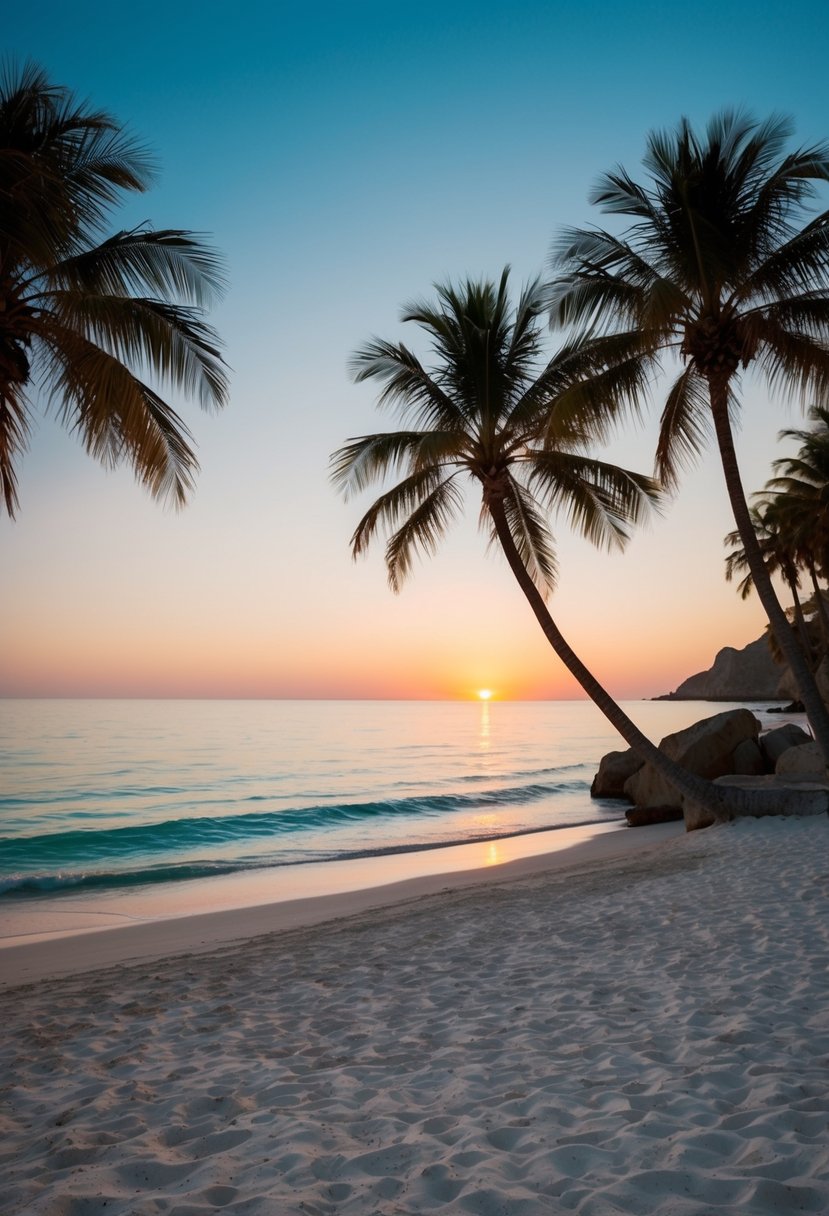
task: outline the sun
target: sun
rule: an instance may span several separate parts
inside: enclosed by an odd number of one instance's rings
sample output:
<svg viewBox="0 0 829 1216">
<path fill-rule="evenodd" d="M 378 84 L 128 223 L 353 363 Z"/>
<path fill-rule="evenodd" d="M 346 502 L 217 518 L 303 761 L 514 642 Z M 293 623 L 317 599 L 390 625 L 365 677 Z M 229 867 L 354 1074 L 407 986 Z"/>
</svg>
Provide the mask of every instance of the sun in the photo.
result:
<svg viewBox="0 0 829 1216">
<path fill-rule="evenodd" d="M 487 701 L 491 699 L 493 695 L 492 690 L 488 689 L 480 689 L 477 693 L 478 698 L 483 701 Z"/>
</svg>

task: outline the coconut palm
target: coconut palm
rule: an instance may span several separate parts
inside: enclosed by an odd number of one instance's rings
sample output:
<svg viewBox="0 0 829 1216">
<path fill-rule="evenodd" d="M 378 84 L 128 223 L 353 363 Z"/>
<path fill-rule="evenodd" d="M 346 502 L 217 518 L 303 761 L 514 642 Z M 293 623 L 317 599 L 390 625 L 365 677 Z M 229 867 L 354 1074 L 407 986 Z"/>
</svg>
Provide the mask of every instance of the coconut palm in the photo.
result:
<svg viewBox="0 0 829 1216">
<path fill-rule="evenodd" d="M 621 736 L 687 797 L 712 809 L 737 804 L 741 796 L 684 772 L 643 735 L 569 646 L 549 611 L 545 599 L 555 584 L 557 569 L 554 538 L 547 518 L 550 512 L 563 513 L 570 525 L 598 546 L 623 546 L 630 529 L 658 499 L 658 485 L 651 479 L 588 455 L 587 402 L 594 401 L 593 434 L 604 435 L 617 402 L 594 397 L 595 380 L 580 381 L 586 371 L 602 376 L 577 347 L 566 349 L 541 366 L 541 315 L 546 310 L 544 290 L 537 280 L 524 290 L 513 312 L 509 304 L 507 270 L 497 284 L 484 281 L 437 287 L 437 303 L 414 303 L 403 310 L 402 321 L 416 323 L 431 341 L 433 364 L 428 369 L 407 346 L 374 339 L 353 357 L 355 380 L 381 383 L 379 405 L 395 408 L 406 429 L 352 438 L 332 456 L 332 480 L 347 496 L 395 478 L 364 514 L 350 540 L 354 558 L 366 552 L 381 530 L 387 535 L 385 558 L 391 588 L 399 591 L 418 553 L 432 554 L 463 506 L 465 485 L 480 492 L 480 526 L 500 548 L 553 650 Z"/>
<path fill-rule="evenodd" d="M 107 114 L 78 102 L 66 88 L 51 84 L 39 68 L 8 69 L 0 81 L 0 484 L 6 509 L 12 516 L 18 506 L 17 464 L 26 447 L 35 412 L 52 405 L 63 423 L 78 434 L 88 451 L 107 466 L 126 460 L 152 494 L 182 504 L 198 467 L 187 427 L 162 394 L 174 389 L 196 397 L 203 407 L 219 406 L 226 400 L 227 384 L 215 334 L 203 321 L 203 309 L 222 289 L 222 275 L 218 256 L 193 233 L 178 229 L 139 228 L 107 234 L 111 212 L 125 193 L 144 191 L 154 177 L 145 151 Z"/>
<path fill-rule="evenodd" d="M 814 667 L 814 655 L 799 593 L 800 583 L 798 565 L 799 551 L 783 498 L 759 496 L 750 509 L 754 532 L 762 552 L 766 570 L 770 575 L 779 574 L 791 592 L 794 618 L 800 643 L 810 667 Z M 726 557 L 725 581 L 731 582 L 737 576 L 742 575 L 737 587 L 741 599 L 746 600 L 756 586 L 739 532 L 735 529 L 725 537 L 724 543 L 730 550 Z"/>
<path fill-rule="evenodd" d="M 793 439 L 801 443 L 797 456 L 777 459 L 773 466 L 777 475 L 769 481 L 767 489 L 776 493 L 779 507 L 785 514 L 787 526 L 797 550 L 798 563 L 809 572 L 825 646 L 829 636 L 829 624 L 824 596 L 818 581 L 818 570 L 822 570 L 825 578 L 829 572 L 829 409 L 813 406 L 808 413 L 813 426 L 807 430 L 787 429 L 780 432 L 780 440 Z"/>
<path fill-rule="evenodd" d="M 737 111 L 716 115 L 699 136 L 684 118 L 673 133 L 651 133 L 645 158 L 646 185 L 638 184 L 621 167 L 601 178 L 591 197 L 604 211 L 632 220 L 623 237 L 598 228 L 565 232 L 554 254 L 555 271 L 562 276 L 552 295 L 552 320 L 591 334 L 606 358 L 628 366 L 633 359 L 656 372 L 666 351 L 682 364 L 664 402 L 656 460 L 656 472 L 666 486 L 674 486 L 681 466 L 699 453 L 713 425 L 734 517 L 758 594 L 797 683 L 816 736 L 829 765 L 829 715 L 793 636 L 764 566 L 739 473 L 732 430 L 742 369 L 757 368 L 772 389 L 829 400 L 829 211 L 813 216 L 807 210 L 818 183 L 829 180 L 829 147 L 822 145 L 785 152 L 791 132 L 788 122 L 775 117 L 761 123 Z"/>
</svg>

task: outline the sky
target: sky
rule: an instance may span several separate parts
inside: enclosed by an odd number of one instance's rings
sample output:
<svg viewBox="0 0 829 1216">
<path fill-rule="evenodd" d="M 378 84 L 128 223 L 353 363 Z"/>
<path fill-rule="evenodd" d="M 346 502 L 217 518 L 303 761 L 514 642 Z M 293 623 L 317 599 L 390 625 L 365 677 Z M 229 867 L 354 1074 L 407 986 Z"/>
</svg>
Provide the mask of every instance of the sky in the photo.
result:
<svg viewBox="0 0 829 1216">
<path fill-rule="evenodd" d="M 41 417 L 21 467 L 19 518 L 0 518 L 0 696 L 456 698 L 487 688 L 505 699 L 573 698 L 583 693 L 549 649 L 506 565 L 477 531 L 477 500 L 470 496 L 468 518 L 396 596 L 387 587 L 381 549 L 354 564 L 347 541 L 369 499 L 344 503 L 328 484 L 328 455 L 347 438 L 391 425 L 376 413 L 373 387 L 351 383 L 349 354 L 372 336 L 413 341 L 399 321 L 400 306 L 449 278 L 495 276 L 509 263 L 515 287 L 545 269 L 552 242 L 563 226 L 603 222 L 586 197 L 600 174 L 621 163 L 637 178 L 647 133 L 687 117 L 699 125 L 724 105 L 792 115 L 798 145 L 829 138 L 828 10 L 810 0 L 785 9 L 770 3 L 541 3 L 285 3 L 73 4 L 16 5 L 4 16 L 3 58 L 38 62 L 53 80 L 115 115 L 151 148 L 160 167 L 157 185 L 113 215 L 113 228 L 145 222 L 206 233 L 225 258 L 230 289 L 209 320 L 220 332 L 231 373 L 230 403 L 217 415 L 175 399 L 197 440 L 201 470 L 191 503 L 178 514 L 149 499 L 127 469 L 105 472 L 51 416 Z M 598 552 L 557 523 L 560 584 L 549 605 L 566 638 L 616 697 L 651 697 L 710 665 L 721 646 L 742 646 L 761 634 L 765 622 L 756 600 L 743 603 L 723 576 L 723 535 L 733 527 L 716 455 L 711 451 L 688 473 L 663 515 L 637 533 L 623 555 Z M 800 424 L 799 408 L 771 400 L 761 381 L 745 382 L 738 452 L 747 490 L 761 489 L 781 448 L 776 432 Z M 642 423 L 615 436 L 604 455 L 647 473 L 652 468 L 659 384 Z"/>
</svg>

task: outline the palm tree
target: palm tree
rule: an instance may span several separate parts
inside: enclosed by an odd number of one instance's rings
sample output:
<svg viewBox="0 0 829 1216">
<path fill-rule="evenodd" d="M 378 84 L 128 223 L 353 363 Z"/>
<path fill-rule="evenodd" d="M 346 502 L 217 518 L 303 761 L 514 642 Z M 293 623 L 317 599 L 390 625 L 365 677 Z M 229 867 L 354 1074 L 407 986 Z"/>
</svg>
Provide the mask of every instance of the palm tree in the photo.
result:
<svg viewBox="0 0 829 1216">
<path fill-rule="evenodd" d="M 824 595 L 818 583 L 818 568 L 822 569 L 824 578 L 829 570 L 829 409 L 813 406 L 809 411 L 809 418 L 813 425 L 809 430 L 786 429 L 780 432 L 779 439 L 796 439 L 801 445 L 797 456 L 777 459 L 773 466 L 777 475 L 770 480 L 767 488 L 776 492 L 780 508 L 785 511 L 787 524 L 797 550 L 799 562 L 809 573 L 825 646 L 829 637 L 829 624 Z"/>
<path fill-rule="evenodd" d="M 763 555 L 765 567 L 770 576 L 778 572 L 792 593 L 793 611 L 800 643 L 810 668 L 814 668 L 814 655 L 799 593 L 800 583 L 798 565 L 799 555 L 793 530 L 790 526 L 785 501 L 781 498 L 759 496 L 757 502 L 750 508 L 754 532 Z M 742 600 L 746 600 L 755 587 L 753 575 L 749 567 L 745 549 L 741 543 L 740 533 L 735 529 L 725 537 L 724 544 L 731 549 L 726 558 L 725 580 L 731 582 L 737 575 L 742 575 L 737 588 Z"/>
<path fill-rule="evenodd" d="M 463 507 L 463 484 L 471 482 L 481 494 L 480 525 L 499 546 L 553 650 L 621 736 L 688 798 L 713 810 L 743 803 L 741 792 L 727 791 L 682 770 L 642 734 L 568 645 L 544 602 L 555 583 L 557 563 L 547 512 L 563 512 L 571 526 L 599 546 L 622 546 L 629 530 L 657 500 L 658 486 L 652 479 L 594 458 L 583 450 L 591 437 L 585 414 L 596 381 L 579 382 L 585 370 L 596 372 L 577 347 L 566 349 L 540 367 L 542 313 L 546 311 L 546 293 L 537 280 L 525 288 L 513 312 L 509 306 L 507 269 L 498 283 L 466 281 L 461 287 L 437 286 L 437 305 L 417 302 L 403 309 L 403 322 L 415 322 L 430 338 L 435 362 L 429 371 L 406 345 L 374 340 L 355 354 L 353 365 L 356 381 L 380 381 L 379 405 L 395 407 L 406 429 L 352 438 L 332 456 L 332 481 L 347 496 L 392 477 L 397 479 L 365 512 L 350 540 L 354 558 L 366 552 L 380 530 L 388 534 L 385 557 L 391 588 L 399 591 L 419 551 L 431 555 Z M 617 403 L 607 400 L 594 414 L 593 432 L 602 435 Z"/>
<path fill-rule="evenodd" d="M 66 88 L 50 84 L 41 69 L 29 65 L 0 77 L 0 487 L 7 512 L 13 516 L 18 505 L 16 464 L 25 449 L 36 409 L 53 404 L 62 423 L 78 433 L 87 450 L 109 467 L 125 459 L 152 494 L 182 505 L 198 466 L 187 427 L 160 393 L 173 388 L 195 396 L 203 407 L 222 406 L 228 393 L 225 370 L 213 331 L 203 321 L 203 307 L 222 291 L 222 274 L 217 254 L 185 230 L 140 228 L 106 235 L 110 213 L 124 192 L 145 191 L 153 178 L 152 166 L 144 150 L 107 114 L 79 103 Z"/>
<path fill-rule="evenodd" d="M 829 211 L 808 219 L 807 206 L 817 183 L 829 180 L 829 147 L 821 145 L 785 153 L 791 126 L 777 117 L 760 123 L 740 112 L 722 112 L 699 137 L 684 118 L 674 133 L 651 133 L 644 162 L 649 181 L 641 186 L 620 167 L 601 179 L 591 197 L 604 211 L 632 219 L 621 238 L 599 228 L 566 232 L 554 253 L 554 267 L 562 277 L 552 293 L 552 319 L 559 324 L 575 324 L 580 335 L 591 334 L 607 361 L 617 360 L 627 369 L 632 361 L 656 371 L 663 352 L 670 352 L 683 364 L 669 391 L 662 414 L 656 461 L 657 474 L 668 488 L 675 484 L 680 466 L 699 452 L 713 424 L 734 517 L 758 595 L 797 683 L 816 736 L 829 766 L 829 715 L 791 631 L 764 566 L 741 481 L 732 434 L 741 369 L 757 367 L 773 389 L 829 399 Z"/>
</svg>

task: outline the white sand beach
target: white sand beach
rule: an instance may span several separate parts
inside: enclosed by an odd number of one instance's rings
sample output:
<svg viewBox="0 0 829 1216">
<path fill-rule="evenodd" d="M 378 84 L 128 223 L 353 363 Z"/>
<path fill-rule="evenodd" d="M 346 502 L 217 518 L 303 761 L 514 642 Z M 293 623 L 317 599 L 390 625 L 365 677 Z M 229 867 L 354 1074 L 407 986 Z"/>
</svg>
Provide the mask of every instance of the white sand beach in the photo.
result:
<svg viewBox="0 0 829 1216">
<path fill-rule="evenodd" d="M 612 1216 L 772 1216 L 829 1211 L 829 818 L 743 821 L 692 835 L 638 831 L 613 833 L 615 853 L 575 849 L 519 878 L 509 869 L 439 878 L 442 889 L 381 907 L 328 904 L 332 918 L 222 945 L 243 923 L 213 938 L 181 920 L 196 954 L 150 958 L 42 979 L 1 993 L 3 1212 L 36 1216 L 193 1216 L 216 1211 L 255 1216 L 358 1216 L 427 1213 L 527 1216 L 548 1213 Z M 72 939 L 74 966 L 86 966 L 76 941 L 125 942 L 115 931 Z M 246 932 L 263 924 L 261 909 L 247 909 Z M 151 926 L 159 943 L 174 920 Z M 240 914 L 216 913 L 213 929 Z"/>
</svg>

